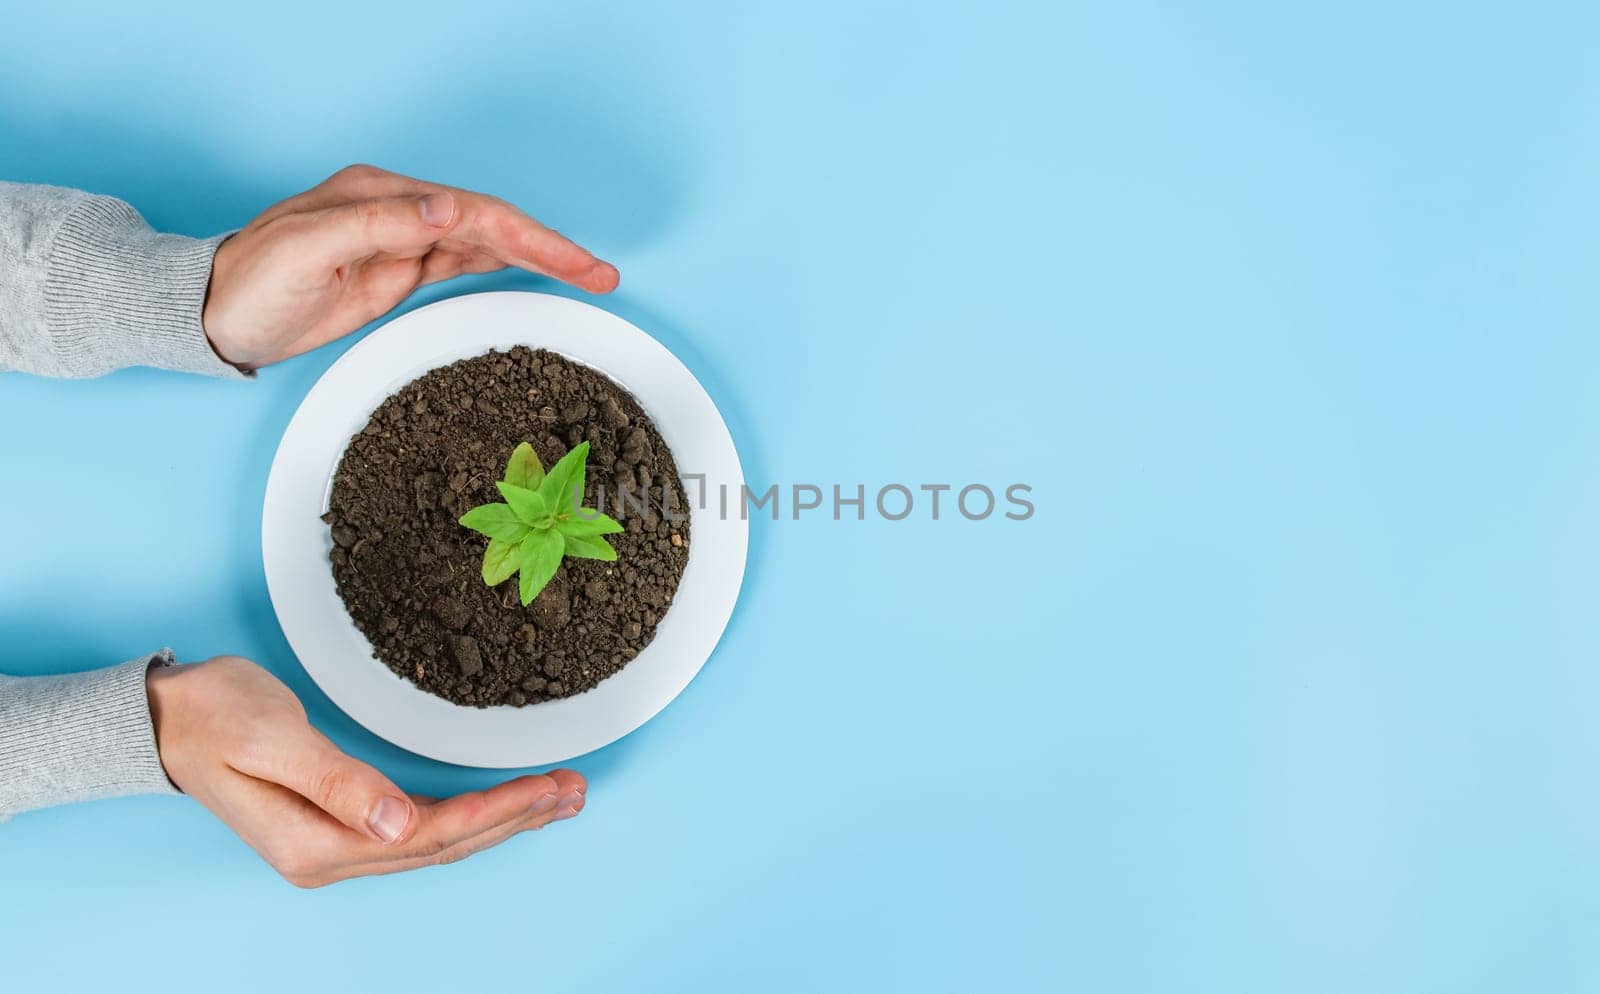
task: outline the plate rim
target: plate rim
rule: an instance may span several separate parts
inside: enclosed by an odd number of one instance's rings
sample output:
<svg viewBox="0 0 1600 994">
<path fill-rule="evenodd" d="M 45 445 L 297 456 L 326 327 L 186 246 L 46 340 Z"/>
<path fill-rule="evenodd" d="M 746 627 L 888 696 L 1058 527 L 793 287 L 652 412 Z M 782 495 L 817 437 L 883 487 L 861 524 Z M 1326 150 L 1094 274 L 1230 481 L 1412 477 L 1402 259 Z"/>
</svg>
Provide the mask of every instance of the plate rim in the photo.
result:
<svg viewBox="0 0 1600 994">
<path fill-rule="evenodd" d="M 725 417 L 701 382 L 676 354 L 627 319 L 593 304 L 557 294 L 519 290 L 496 290 L 453 295 L 418 307 L 377 326 L 321 372 L 297 404 L 278 441 L 262 502 L 262 557 L 269 596 L 279 628 L 303 670 L 336 707 L 369 732 L 405 750 L 437 761 L 476 768 L 507 769 L 543 766 L 585 755 L 622 739 L 650 721 L 687 688 L 717 650 L 736 609 L 748 563 L 748 521 L 738 515 L 715 518 L 706 495 L 717 485 L 744 486 L 743 464 Z M 387 339 L 391 346 L 418 352 L 406 369 L 370 389 L 376 401 L 368 407 L 366 391 L 354 399 L 356 426 L 349 434 L 338 438 L 316 501 L 324 511 L 332 478 L 354 433 L 395 389 L 448 363 L 517 345 L 550 349 L 599 372 L 632 393 L 665 437 L 677 432 L 622 374 L 583 356 L 539 341 L 536 332 L 520 342 L 483 341 L 496 335 L 446 340 L 430 350 L 396 336 L 414 326 L 418 315 L 438 316 L 443 310 L 501 306 L 524 307 L 529 321 L 570 320 L 570 324 L 612 325 L 618 339 L 649 344 L 659 355 L 640 357 L 668 379 L 681 377 L 692 390 L 685 404 L 701 405 L 698 444 L 723 449 L 728 471 L 702 481 L 701 501 L 691 500 L 691 529 L 699 535 L 711 521 L 726 531 L 717 542 L 727 541 L 726 562 L 696 564 L 695 551 L 702 543 L 692 541 L 685 577 L 694 575 L 698 564 L 721 575 L 706 574 L 714 601 L 692 620 L 702 623 L 683 636 L 696 644 L 693 663 L 680 663 L 654 675 L 645 687 L 650 700 L 624 709 L 629 715 L 584 741 L 577 733 L 569 737 L 579 744 L 541 752 L 514 742 L 495 747 L 441 747 L 434 736 L 395 726 L 366 701 L 350 702 L 344 679 L 334 679 L 301 627 L 284 586 L 294 555 L 306 555 L 283 542 L 278 521 L 286 502 L 292 502 L 289 443 L 304 429 L 301 421 L 339 377 L 350 375 Z M 428 702 L 418 706 L 438 714 L 440 705 L 451 710 L 450 724 L 468 716 L 510 711 L 526 723 L 566 705 L 587 712 L 596 706 L 568 703 L 607 699 L 604 689 L 638 666 L 658 643 L 683 595 L 683 579 L 649 646 L 625 668 L 584 694 L 520 708 L 504 705 L 483 709 L 454 704 L 418 688 L 375 657 L 371 643 L 358 631 L 333 586 L 336 611 L 366 650 L 362 663 Z M 324 547 L 320 565 L 333 585 Z M 681 438 L 668 441 L 676 457 L 682 448 Z M 342 430 L 337 424 L 322 431 L 338 437 Z"/>
</svg>

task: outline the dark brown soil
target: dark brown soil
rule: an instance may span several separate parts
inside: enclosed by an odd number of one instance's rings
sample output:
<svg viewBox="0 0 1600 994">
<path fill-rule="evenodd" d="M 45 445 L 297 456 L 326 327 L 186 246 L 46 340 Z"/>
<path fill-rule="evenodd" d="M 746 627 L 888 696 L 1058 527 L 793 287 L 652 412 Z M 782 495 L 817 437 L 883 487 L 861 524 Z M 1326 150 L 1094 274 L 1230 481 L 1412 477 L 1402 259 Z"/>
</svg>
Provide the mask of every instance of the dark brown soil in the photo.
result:
<svg viewBox="0 0 1600 994">
<path fill-rule="evenodd" d="M 688 533 L 687 501 L 672 454 L 633 397 L 604 375 L 552 353 L 520 347 L 464 360 L 429 372 L 391 395 L 352 439 L 335 474 L 328 514 L 333 574 L 346 607 L 383 662 L 419 687 L 457 703 L 476 706 L 523 705 L 588 691 L 627 664 L 649 643 L 675 592 L 688 557 Z M 585 439 L 591 446 L 585 484 L 585 506 L 599 506 L 626 526 L 624 532 L 607 537 L 619 555 L 615 562 L 566 558 L 551 583 L 525 608 L 519 603 L 516 578 L 489 589 L 479 573 L 487 539 L 457 524 L 458 517 L 478 504 L 502 500 L 495 487 L 516 444 L 529 441 L 546 467 Z M 640 514 L 635 503 L 618 508 L 618 488 L 625 486 L 634 498 L 650 487 L 649 510 Z"/>
</svg>

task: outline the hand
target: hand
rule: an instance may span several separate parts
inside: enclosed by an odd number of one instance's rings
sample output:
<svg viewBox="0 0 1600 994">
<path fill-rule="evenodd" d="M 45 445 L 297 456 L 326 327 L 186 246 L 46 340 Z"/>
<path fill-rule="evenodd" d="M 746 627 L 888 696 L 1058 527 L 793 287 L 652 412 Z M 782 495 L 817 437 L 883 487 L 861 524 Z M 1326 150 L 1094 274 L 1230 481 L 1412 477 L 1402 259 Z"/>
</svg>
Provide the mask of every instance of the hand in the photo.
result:
<svg viewBox="0 0 1600 994">
<path fill-rule="evenodd" d="M 616 268 L 497 198 L 404 177 L 371 166 L 355 165 L 341 170 L 315 188 L 275 204 L 221 244 L 216 254 L 201 322 L 217 354 L 227 362 L 248 370 L 295 356 L 342 337 L 392 309 L 417 287 L 467 273 L 484 273 L 512 266 L 553 277 L 594 293 L 610 293 L 620 282 Z"/>
<path fill-rule="evenodd" d="M 484 791 L 438 800 L 405 794 L 377 770 L 350 757 L 308 724 L 303 706 L 281 682 L 248 659 L 223 656 L 202 663 L 150 670 L 147 687 L 161 761 L 172 782 L 215 814 L 296 887 L 317 887 L 351 877 L 387 873 L 456 861 L 521 832 L 576 815 L 584 807 L 586 782 L 570 769 L 517 778 Z"/>
</svg>

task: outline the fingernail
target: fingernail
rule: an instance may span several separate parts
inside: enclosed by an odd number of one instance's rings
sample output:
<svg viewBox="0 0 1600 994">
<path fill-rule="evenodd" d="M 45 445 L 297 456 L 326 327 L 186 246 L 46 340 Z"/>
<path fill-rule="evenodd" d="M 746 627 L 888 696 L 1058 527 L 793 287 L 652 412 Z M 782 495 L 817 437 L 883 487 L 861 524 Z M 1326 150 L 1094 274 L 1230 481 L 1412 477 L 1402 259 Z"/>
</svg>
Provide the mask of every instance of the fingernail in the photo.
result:
<svg viewBox="0 0 1600 994">
<path fill-rule="evenodd" d="M 410 804 L 396 797 L 389 796 L 381 799 L 373 809 L 368 822 L 370 829 L 386 844 L 391 844 L 399 838 L 406 826 L 410 813 Z"/>
<path fill-rule="evenodd" d="M 449 223 L 454 213 L 453 197 L 448 193 L 432 193 L 423 197 L 420 203 L 421 214 L 425 223 L 434 226 L 443 226 Z"/>
<path fill-rule="evenodd" d="M 557 795 L 553 794 L 549 794 L 541 797 L 530 806 L 529 813 L 534 814 L 541 814 L 551 810 L 557 805 L 558 801 Z"/>
<path fill-rule="evenodd" d="M 563 820 L 576 816 L 584 805 L 584 795 L 574 791 L 563 795 L 559 809 L 552 820 Z"/>
</svg>

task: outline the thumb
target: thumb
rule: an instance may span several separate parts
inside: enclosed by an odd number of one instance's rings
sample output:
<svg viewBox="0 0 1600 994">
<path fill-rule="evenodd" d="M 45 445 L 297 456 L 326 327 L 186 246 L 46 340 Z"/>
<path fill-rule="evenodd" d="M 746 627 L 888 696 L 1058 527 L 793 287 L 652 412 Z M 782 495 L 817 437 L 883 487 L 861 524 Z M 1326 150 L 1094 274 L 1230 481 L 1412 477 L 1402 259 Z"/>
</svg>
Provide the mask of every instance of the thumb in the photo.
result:
<svg viewBox="0 0 1600 994">
<path fill-rule="evenodd" d="M 394 845 L 414 833 L 418 820 L 414 802 L 378 770 L 343 753 L 321 733 L 307 726 L 304 739 L 295 743 L 279 742 L 258 768 L 240 771 L 281 784 L 301 795 L 346 826 L 385 845 Z"/>
<path fill-rule="evenodd" d="M 450 191 L 440 190 L 423 195 L 367 199 L 307 213 L 303 235 L 307 239 L 310 253 L 320 261 L 336 266 L 379 253 L 421 255 L 451 230 L 457 219 L 455 200 Z"/>
</svg>

